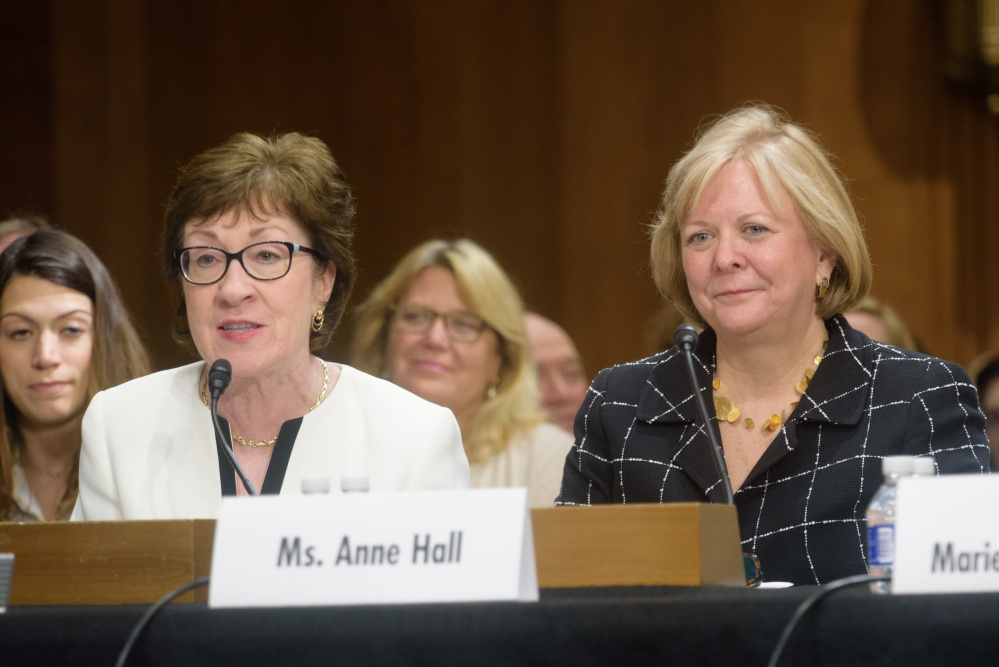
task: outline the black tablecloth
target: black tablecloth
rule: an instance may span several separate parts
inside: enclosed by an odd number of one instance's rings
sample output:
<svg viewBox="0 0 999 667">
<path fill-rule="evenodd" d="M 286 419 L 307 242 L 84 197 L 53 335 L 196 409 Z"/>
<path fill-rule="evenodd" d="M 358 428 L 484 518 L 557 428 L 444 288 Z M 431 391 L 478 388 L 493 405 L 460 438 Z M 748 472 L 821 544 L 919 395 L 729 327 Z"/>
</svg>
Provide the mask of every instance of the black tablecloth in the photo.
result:
<svg viewBox="0 0 999 667">
<path fill-rule="evenodd" d="M 779 590 L 756 590 L 709 588 L 630 588 L 543 590 L 540 603 L 489 603 L 228 610 L 212 610 L 202 603 L 173 603 L 156 617 L 137 646 L 128 664 L 164 665 L 493 664 L 572 664 L 576 665 L 685 664 L 765 665 L 784 625 L 813 587 Z M 875 596 L 863 586 L 835 592 L 819 603 L 802 627 L 781 665 L 994 664 L 999 633 L 999 595 Z M 13 607 L 0 617 L 0 665 L 111 665 L 145 606 L 107 607 Z"/>
</svg>

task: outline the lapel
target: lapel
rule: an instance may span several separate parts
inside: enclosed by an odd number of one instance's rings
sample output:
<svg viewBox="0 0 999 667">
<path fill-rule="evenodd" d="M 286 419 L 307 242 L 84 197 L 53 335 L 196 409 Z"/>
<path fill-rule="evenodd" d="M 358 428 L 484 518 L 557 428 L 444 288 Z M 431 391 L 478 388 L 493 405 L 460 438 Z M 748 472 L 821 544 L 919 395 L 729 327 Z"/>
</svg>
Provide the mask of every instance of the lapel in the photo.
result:
<svg viewBox="0 0 999 667">
<path fill-rule="evenodd" d="M 748 476 L 743 488 L 793 451 L 798 446 L 797 429 L 798 423 L 823 423 L 842 426 L 856 426 L 862 417 L 870 387 L 873 350 L 870 340 L 850 327 L 842 316 L 838 315 L 825 322 L 830 337 L 827 350 L 808 388 L 778 434 Z M 666 456 L 705 490 L 712 501 L 724 502 L 723 492 L 710 455 L 710 444 L 701 421 L 686 373 L 682 353 L 675 347 L 670 349 L 648 377 L 638 403 L 637 420 L 653 425 L 693 426 L 694 435 L 683 442 L 663 437 L 656 447 L 667 447 Z M 708 327 L 701 333 L 694 360 L 698 384 L 704 394 L 713 428 L 717 428 L 711 386 L 715 368 L 716 336 Z"/>
<path fill-rule="evenodd" d="M 222 496 L 219 475 L 218 453 L 214 426 L 212 422 L 210 409 L 204 405 L 199 394 L 191 390 L 191 386 L 198 387 L 203 367 L 202 362 L 191 365 L 189 372 L 178 375 L 176 389 L 170 392 L 170 396 L 181 402 L 180 414 L 190 415 L 190 425 L 177 424 L 176 442 L 190 453 L 186 463 L 191 467 L 180 466 L 176 472 L 175 483 L 189 486 L 188 493 L 190 507 L 189 511 L 192 516 L 218 517 Z M 203 479 L 203 483 L 191 484 L 192 479 Z M 230 468 L 230 474 L 235 475 Z"/>
<path fill-rule="evenodd" d="M 310 477 L 329 477 L 332 493 L 339 493 L 343 475 L 373 477 L 369 464 L 371 435 L 368 431 L 364 417 L 366 410 L 360 399 L 361 394 L 355 390 L 357 371 L 346 365 L 341 365 L 339 378 L 327 397 L 319 407 L 305 415 L 285 473 L 282 493 L 297 493 L 301 486 L 301 480 Z"/>
<path fill-rule="evenodd" d="M 114 388 L 112 392 L 122 392 L 124 404 L 122 410 L 134 410 L 130 424 L 140 424 L 152 434 L 145 457 L 138 462 L 142 488 L 139 493 L 145 499 L 139 514 L 144 518 L 162 517 L 183 518 L 213 518 L 218 516 L 221 501 L 218 456 L 210 410 L 204 406 L 198 392 L 199 380 L 204 362 L 197 363 L 153 376 L 146 382 L 158 382 L 150 394 L 141 394 L 144 408 L 135 411 L 134 397 L 125 394 L 126 389 Z M 131 443 L 135 438 L 133 426 L 121 434 L 122 442 Z"/>
<path fill-rule="evenodd" d="M 856 426 L 861 420 L 870 391 L 873 348 L 870 339 L 850 327 L 843 315 L 837 315 L 825 322 L 829 336 L 827 348 L 811 382 L 782 428 L 746 478 L 743 488 L 753 484 L 755 480 L 794 451 L 799 445 L 799 424 L 815 423 L 843 427 Z"/>
<path fill-rule="evenodd" d="M 828 347 L 811 383 L 799 403 L 798 409 L 799 421 L 808 421 L 842 425 L 858 425 L 863 414 L 872 378 L 873 358 L 873 344 L 867 337 L 850 327 L 843 315 L 837 315 L 826 321 L 829 338 Z"/>
<path fill-rule="evenodd" d="M 649 376 L 639 398 L 636 416 L 638 420 L 653 425 L 652 432 L 658 441 L 654 445 L 657 449 L 666 448 L 665 457 L 680 468 L 704 490 L 713 502 L 725 502 L 724 495 L 710 452 L 710 443 L 697 409 L 696 401 L 686 372 L 684 356 L 677 347 L 672 347 Z M 693 354 L 696 378 L 707 403 L 712 428 L 717 428 L 712 396 L 711 383 L 714 374 L 716 338 L 713 330 L 707 328 L 700 334 L 697 347 Z M 678 433 L 688 437 L 675 438 L 668 435 Z"/>
</svg>

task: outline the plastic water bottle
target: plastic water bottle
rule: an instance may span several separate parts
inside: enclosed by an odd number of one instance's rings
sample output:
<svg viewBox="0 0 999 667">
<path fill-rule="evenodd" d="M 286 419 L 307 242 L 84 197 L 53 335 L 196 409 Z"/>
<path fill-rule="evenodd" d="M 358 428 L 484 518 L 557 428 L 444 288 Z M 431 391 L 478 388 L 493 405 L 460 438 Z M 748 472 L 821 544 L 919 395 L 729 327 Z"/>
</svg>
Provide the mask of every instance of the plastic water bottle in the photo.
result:
<svg viewBox="0 0 999 667">
<path fill-rule="evenodd" d="M 866 512 L 868 544 L 868 568 L 871 575 L 891 575 L 895 557 L 894 525 L 896 516 L 897 482 L 900 477 L 912 474 L 914 465 L 913 457 L 905 456 L 884 457 L 882 464 L 884 482 L 873 497 Z M 891 589 L 890 581 L 884 582 L 879 581 L 870 583 L 871 591 L 879 593 L 890 593 Z"/>
</svg>

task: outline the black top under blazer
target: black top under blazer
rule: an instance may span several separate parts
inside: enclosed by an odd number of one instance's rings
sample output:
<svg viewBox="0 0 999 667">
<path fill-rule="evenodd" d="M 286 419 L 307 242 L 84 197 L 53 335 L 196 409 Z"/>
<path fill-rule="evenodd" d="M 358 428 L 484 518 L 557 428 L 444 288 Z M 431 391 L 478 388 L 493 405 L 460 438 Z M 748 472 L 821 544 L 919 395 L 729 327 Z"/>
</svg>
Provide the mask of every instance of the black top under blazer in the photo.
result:
<svg viewBox="0 0 999 667">
<path fill-rule="evenodd" d="M 825 321 L 829 334 L 828 347 L 807 390 L 735 495 L 744 552 L 758 555 L 766 580 L 816 584 L 867 572 L 865 509 L 882 482 L 881 459 L 891 455 L 933 456 L 939 473 L 987 473 L 989 448 L 976 391 L 967 373 L 956 364 L 875 342 L 849 326 L 841 315 Z M 586 505 L 608 503 L 725 502 L 721 481 L 716 471 L 679 350 L 675 347 L 653 357 L 603 370 L 597 375 L 575 420 L 575 442 L 566 460 L 558 505 Z M 716 336 L 710 328 L 702 333 L 694 356 L 698 379 L 715 422 L 711 385 L 715 367 Z"/>
</svg>

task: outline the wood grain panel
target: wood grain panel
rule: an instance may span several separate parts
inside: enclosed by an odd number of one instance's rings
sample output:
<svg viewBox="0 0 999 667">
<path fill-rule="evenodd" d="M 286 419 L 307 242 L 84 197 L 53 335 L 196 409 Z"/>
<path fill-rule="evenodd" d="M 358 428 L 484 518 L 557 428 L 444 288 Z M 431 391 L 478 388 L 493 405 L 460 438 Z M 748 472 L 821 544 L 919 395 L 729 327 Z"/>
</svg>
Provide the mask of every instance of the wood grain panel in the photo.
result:
<svg viewBox="0 0 999 667">
<path fill-rule="evenodd" d="M 735 507 L 685 502 L 662 505 L 622 505 L 587 508 L 547 508 L 531 510 L 539 587 L 634 585 L 710 585 L 745 586 Z M 16 554 L 10 605 L 87 604 L 133 604 L 154 602 L 169 592 L 210 573 L 215 520 L 172 520 L 162 521 L 0 523 L 0 552 Z M 203 587 L 176 598 L 180 601 L 207 601 L 207 589 Z"/>
<path fill-rule="evenodd" d="M 147 521 L 58 523 L 0 523 L 0 551 L 16 555 L 10 601 L 12 605 L 83 604 L 120 604 L 151 603 L 173 590 L 209 573 L 215 521 L 187 520 L 183 521 Z M 207 600 L 205 589 L 201 589 L 179 596 L 180 601 Z"/>
<path fill-rule="evenodd" d="M 9 215 L 45 212 L 51 210 L 52 200 L 50 170 L 52 160 L 51 149 L 52 114 L 51 89 L 47 84 L 52 67 L 50 52 L 51 39 L 50 12 L 47 2 L 2 2 L 0 6 L 0 26 L 4 27 L 5 38 L 0 42 L 0 145 L 4 147 L 0 163 L 3 185 L 0 189 L 0 219 Z"/>
<path fill-rule="evenodd" d="M 536 508 L 531 511 L 539 587 L 560 587 L 658 585 L 707 585 L 746 586 L 740 548 L 735 506 L 692 503 L 671 503 L 663 505 L 608 505 L 589 507 Z"/>
<path fill-rule="evenodd" d="M 839 159 L 864 218 L 876 271 L 874 293 L 900 310 L 932 353 L 963 362 L 999 341 L 999 191 L 999 126 L 978 100 L 948 88 L 945 82 L 941 8 L 932 3 L 849 0 L 835 3 L 610 1 L 606 0 L 428 2 L 396 0 L 279 3 L 253 0 L 64 3 L 51 1 L 2 11 L 24 15 L 15 44 L 32 79 L 2 74 L 19 97 L 12 118 L 25 132 L 5 131 L 10 155 L 34 158 L 0 162 L 0 176 L 10 185 L 0 201 L 8 210 L 40 202 L 58 223 L 91 243 L 113 270 L 160 368 L 186 361 L 169 339 L 170 310 L 156 255 L 162 212 L 179 164 L 237 131 L 307 131 L 328 142 L 354 186 L 358 205 L 356 250 L 362 271 L 353 303 L 358 303 L 406 250 L 432 236 L 469 236 L 493 251 L 516 280 L 528 305 L 562 321 L 576 339 L 591 371 L 642 356 L 645 324 L 659 304 L 647 268 L 646 226 L 653 216 L 668 168 L 688 146 L 701 120 L 752 99 L 773 102 L 816 131 Z M 351 323 L 349 316 L 328 353 L 345 361 Z"/>
</svg>

